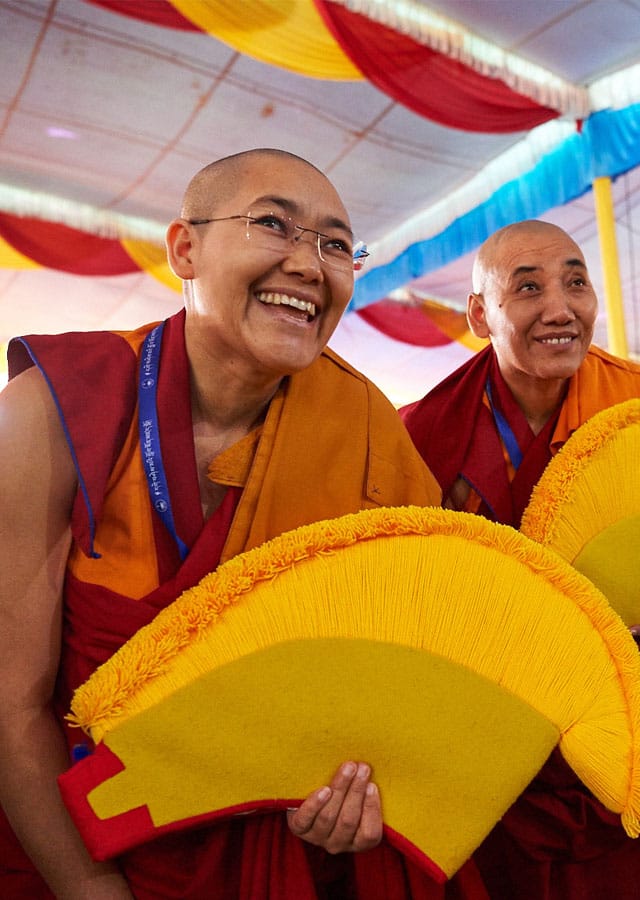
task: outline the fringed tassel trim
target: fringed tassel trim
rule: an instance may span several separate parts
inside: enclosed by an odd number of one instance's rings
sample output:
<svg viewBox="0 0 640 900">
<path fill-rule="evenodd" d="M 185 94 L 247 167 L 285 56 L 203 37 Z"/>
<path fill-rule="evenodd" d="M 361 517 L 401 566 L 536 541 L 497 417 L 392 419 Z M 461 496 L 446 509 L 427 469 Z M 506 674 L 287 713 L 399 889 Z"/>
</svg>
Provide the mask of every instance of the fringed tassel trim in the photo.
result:
<svg viewBox="0 0 640 900">
<path fill-rule="evenodd" d="M 233 558 L 186 591 L 129 640 L 76 691 L 69 720 L 73 724 L 94 732 L 104 722 L 120 714 L 129 697 L 148 680 L 166 671 L 174 657 L 184 648 L 205 635 L 207 629 L 218 620 L 224 610 L 235 604 L 260 581 L 270 580 L 299 563 L 318 555 L 329 554 L 359 542 L 387 535 L 432 534 L 439 518 L 445 521 L 451 517 L 450 511 L 408 507 L 373 509 L 300 527 Z M 481 519 L 456 513 L 451 525 L 454 533 L 465 534 L 468 530 L 463 524 L 475 526 Z M 112 680 L 107 677 L 112 670 L 116 677 Z"/>
<path fill-rule="evenodd" d="M 105 238 L 116 239 L 130 239 L 146 241 L 164 248 L 164 237 L 166 226 L 156 222 L 94 207 L 86 204 L 63 198 L 5 184 L 0 184 L 0 210 L 20 217 L 31 217 L 60 224 Z"/>
<path fill-rule="evenodd" d="M 620 110 L 640 102 L 640 64 L 636 63 L 622 70 L 603 77 L 589 86 L 589 98 L 592 111 L 607 110 Z"/>
<path fill-rule="evenodd" d="M 602 595 L 594 590 L 585 596 L 585 602 L 580 604 L 583 610 L 600 634 L 610 654 L 617 671 L 618 681 L 624 700 L 630 738 L 628 758 L 628 777 L 627 788 L 620 797 L 612 793 L 609 774 L 603 766 L 602 753 L 597 754 L 600 759 L 596 760 L 593 752 L 591 727 L 588 723 L 584 727 L 579 721 L 561 736 L 560 748 L 563 755 L 577 774 L 599 799 L 610 809 L 620 812 L 623 826 L 628 835 L 633 838 L 640 836 L 640 654 L 627 629 Z M 612 742 L 616 742 L 616 736 L 611 735 Z"/>
<path fill-rule="evenodd" d="M 521 533 L 546 546 L 553 544 L 556 524 L 569 499 L 575 482 L 588 466 L 593 456 L 607 444 L 609 440 L 623 429 L 640 423 L 640 400 L 635 398 L 600 411 L 577 429 L 548 465 L 533 491 L 530 500 L 522 518 Z"/>
<path fill-rule="evenodd" d="M 570 761 L 608 807 L 622 812 L 627 830 L 637 829 L 640 821 L 640 789 L 637 784 L 640 718 L 640 658 L 630 635 L 605 600 L 586 579 L 553 554 L 507 526 L 494 524 L 474 515 L 430 508 L 409 507 L 374 509 L 302 527 L 232 559 L 182 595 L 129 641 L 76 692 L 69 721 L 88 730 L 99 741 L 121 719 L 135 713 L 138 692 L 153 693 L 153 680 L 167 675 L 164 691 L 177 680 L 174 662 L 183 649 L 194 655 L 200 645 L 207 651 L 208 629 L 260 582 L 268 582 L 308 560 L 381 537 L 405 535 L 462 538 L 505 557 L 505 565 L 525 567 L 566 598 L 564 622 L 572 622 L 580 609 L 596 631 L 579 624 L 580 653 L 589 640 L 602 663 L 594 675 L 597 697 L 605 685 L 609 696 L 583 724 L 580 711 L 589 706 L 589 701 L 567 690 L 559 699 L 550 673 L 554 714 L 544 712 L 550 698 L 536 696 L 540 679 L 549 673 L 531 674 L 521 655 L 532 652 L 526 622 L 532 620 L 529 612 L 517 625 L 518 636 L 509 636 L 509 606 L 496 594 L 497 619 L 491 625 L 505 646 L 496 659 L 477 637 L 486 613 L 495 612 L 477 603 L 474 580 L 461 574 L 468 595 L 450 615 L 456 620 L 452 628 L 435 609 L 436 620 L 429 620 L 429 609 L 421 611 L 426 627 L 416 629 L 414 617 L 406 615 L 412 599 L 401 596 L 389 616 L 400 621 L 401 642 L 430 649 L 494 680 L 554 721 L 563 721 L 561 745 Z M 288 599 L 279 597 L 275 607 L 262 617 L 266 620 L 252 630 L 269 630 L 268 640 L 286 639 L 288 622 L 267 620 L 269 615 L 303 618 L 304 635 L 313 632 L 306 619 L 312 601 L 299 595 Z M 502 588 L 500 576 L 495 580 L 494 591 L 524 595 L 511 568 L 512 582 Z M 537 582 L 529 585 L 525 609 L 545 587 Z M 465 617 L 468 612 L 476 617 L 470 636 L 455 617 Z M 339 623 L 350 605 L 329 610 Z M 458 559 L 449 560 L 443 574 L 448 581 Z M 219 635 L 218 650 L 228 634 L 215 628 L 209 639 Z M 555 609 L 545 609 L 550 627 L 557 621 Z M 424 551 L 407 557 L 408 564 L 419 564 Z M 535 640 L 548 643 L 546 626 Z M 420 587 L 427 607 L 430 588 Z M 568 635 L 560 635 L 561 648 L 566 648 Z M 605 771 L 605 777 L 598 782 L 598 771 Z M 241 645 L 241 655 L 251 650 Z"/>
<path fill-rule="evenodd" d="M 521 532 L 546 547 L 552 546 L 565 559 L 569 548 L 559 547 L 559 530 L 564 509 L 570 501 L 576 480 L 583 474 L 596 454 L 603 449 L 612 438 L 617 438 L 622 430 L 640 424 L 640 399 L 634 398 L 599 412 L 577 429 L 550 463 L 533 491 L 529 504 L 522 518 Z M 628 642 L 621 643 L 610 628 L 611 634 L 606 636 L 615 652 L 615 659 L 620 660 L 620 681 L 631 715 L 630 725 L 633 737 L 630 763 L 629 796 L 621 817 L 626 832 L 633 837 L 640 836 L 640 722 L 637 712 L 640 702 L 640 680 L 638 676 L 638 653 L 629 655 Z M 571 743 L 567 741 L 561 746 L 568 760 L 580 774 Z M 597 609 L 593 608 L 589 613 L 597 627 L 606 634 L 608 622 L 600 620 Z M 577 514 L 582 529 L 589 526 L 584 517 Z M 581 534 L 583 544 L 592 535 Z M 631 465 L 638 465 L 635 458 Z"/>
</svg>

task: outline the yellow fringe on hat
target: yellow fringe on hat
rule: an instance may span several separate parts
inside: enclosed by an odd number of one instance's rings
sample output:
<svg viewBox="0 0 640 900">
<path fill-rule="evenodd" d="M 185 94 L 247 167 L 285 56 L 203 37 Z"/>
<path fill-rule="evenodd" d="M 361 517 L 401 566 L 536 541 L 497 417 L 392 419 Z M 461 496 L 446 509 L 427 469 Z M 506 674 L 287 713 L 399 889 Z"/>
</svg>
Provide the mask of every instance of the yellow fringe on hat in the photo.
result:
<svg viewBox="0 0 640 900">
<path fill-rule="evenodd" d="M 558 554 L 594 583 L 606 596 L 610 604 L 628 626 L 640 624 L 640 564 L 638 560 L 640 531 L 640 399 L 632 399 L 600 412 L 577 429 L 554 459 L 550 462 L 534 490 L 522 520 L 521 531 Z"/>
<path fill-rule="evenodd" d="M 535 487 L 522 519 L 521 532 L 545 546 L 551 546 L 565 559 L 573 561 L 587 542 L 599 532 L 620 519 L 637 515 L 640 507 L 640 399 L 631 399 L 599 412 L 577 429 L 549 464 Z"/>
<path fill-rule="evenodd" d="M 318 637 L 355 637 L 422 649 L 460 664 L 523 700 L 559 727 L 561 751 L 580 778 L 608 808 L 621 813 L 623 825 L 631 836 L 640 834 L 640 656 L 630 635 L 597 588 L 554 554 L 510 528 L 467 514 L 438 509 L 407 507 L 369 510 L 299 528 L 229 561 L 185 593 L 134 636 L 75 693 L 70 719 L 99 741 L 116 726 L 167 697 L 205 672 L 280 642 Z"/>
</svg>

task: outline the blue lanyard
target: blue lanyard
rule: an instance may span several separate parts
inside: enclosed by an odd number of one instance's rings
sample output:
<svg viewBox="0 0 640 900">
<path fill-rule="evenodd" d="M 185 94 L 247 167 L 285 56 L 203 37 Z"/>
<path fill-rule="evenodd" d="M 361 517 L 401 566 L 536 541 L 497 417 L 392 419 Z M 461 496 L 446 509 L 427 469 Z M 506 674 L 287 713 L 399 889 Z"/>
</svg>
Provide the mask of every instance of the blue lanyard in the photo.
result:
<svg viewBox="0 0 640 900">
<path fill-rule="evenodd" d="M 189 549 L 180 538 L 177 533 L 174 522 L 171 503 L 161 451 L 157 409 L 157 389 L 160 353 L 164 323 L 160 323 L 146 337 L 143 345 L 140 366 L 138 391 L 139 419 L 139 438 L 144 470 L 152 504 L 176 543 L 182 560 L 186 559 Z"/>
<path fill-rule="evenodd" d="M 493 416 L 501 438 L 506 449 L 514 469 L 517 470 L 522 462 L 522 454 L 516 438 L 508 422 L 504 416 L 494 405 L 489 379 L 487 379 L 485 388 Z"/>
</svg>

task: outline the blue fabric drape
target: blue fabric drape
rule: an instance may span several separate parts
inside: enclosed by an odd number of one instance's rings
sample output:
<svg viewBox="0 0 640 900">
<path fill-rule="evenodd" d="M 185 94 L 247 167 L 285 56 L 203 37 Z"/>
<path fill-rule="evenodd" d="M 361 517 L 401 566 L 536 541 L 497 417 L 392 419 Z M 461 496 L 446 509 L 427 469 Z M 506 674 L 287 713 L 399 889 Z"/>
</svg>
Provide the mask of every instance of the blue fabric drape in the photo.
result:
<svg viewBox="0 0 640 900">
<path fill-rule="evenodd" d="M 388 295 L 390 291 L 404 286 L 412 280 L 437 269 L 478 247 L 494 230 L 513 222 L 542 216 L 545 211 L 574 200 L 590 189 L 594 178 L 601 176 L 617 177 L 640 164 L 640 103 L 621 110 L 606 110 L 594 113 L 584 122 L 582 131 L 568 138 L 543 157 L 535 167 L 524 175 L 503 185 L 483 203 L 454 221 L 439 234 L 409 246 L 391 262 L 367 272 L 356 283 L 350 309 L 361 308 Z"/>
</svg>

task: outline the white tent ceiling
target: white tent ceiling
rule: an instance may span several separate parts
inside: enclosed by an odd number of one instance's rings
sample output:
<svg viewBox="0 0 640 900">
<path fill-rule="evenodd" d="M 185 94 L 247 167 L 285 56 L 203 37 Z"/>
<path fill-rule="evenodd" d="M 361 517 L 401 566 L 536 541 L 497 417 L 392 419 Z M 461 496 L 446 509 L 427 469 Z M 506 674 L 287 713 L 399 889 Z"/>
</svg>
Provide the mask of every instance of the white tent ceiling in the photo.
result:
<svg viewBox="0 0 640 900">
<path fill-rule="evenodd" d="M 177 211 L 182 192 L 191 174 L 212 159 L 253 146 L 283 147 L 308 159 L 328 174 L 343 196 L 357 233 L 374 245 L 407 221 L 462 188 L 494 159 L 527 137 L 523 134 L 478 134 L 443 127 L 415 114 L 367 82 L 330 82 L 304 77 L 245 56 L 210 35 L 147 24 L 80 0 L 0 0 L 0 184 L 145 220 L 158 233 Z M 604 76 L 640 62 L 640 0 L 431 0 L 423 5 L 444 14 L 489 41 L 577 85 L 586 86 Z M 161 317 L 179 306 L 179 297 L 143 274 L 89 279 L 46 270 L 0 270 L 0 345 L 15 333 L 130 326 Z M 618 244 L 630 349 L 640 354 L 640 285 L 633 260 L 640 241 L 640 178 L 636 169 L 618 178 L 615 187 Z M 585 250 L 596 286 L 602 298 L 602 278 L 592 197 L 587 195 L 542 217 L 567 227 Z M 420 279 L 412 289 L 455 305 L 465 301 L 471 260 L 466 256 Z M 606 324 L 602 316 L 596 332 L 599 342 L 606 346 Z"/>
</svg>

